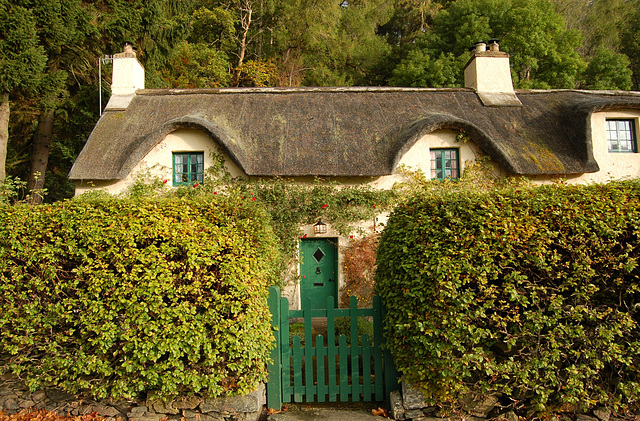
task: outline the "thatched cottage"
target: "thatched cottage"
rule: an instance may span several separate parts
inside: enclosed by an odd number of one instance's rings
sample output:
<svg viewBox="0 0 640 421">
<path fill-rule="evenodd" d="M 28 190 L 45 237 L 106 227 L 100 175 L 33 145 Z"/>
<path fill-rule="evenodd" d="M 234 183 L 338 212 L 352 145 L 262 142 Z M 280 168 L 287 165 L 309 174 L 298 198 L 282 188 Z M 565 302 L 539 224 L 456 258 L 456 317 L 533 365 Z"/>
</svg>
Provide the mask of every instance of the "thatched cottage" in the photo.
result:
<svg viewBox="0 0 640 421">
<path fill-rule="evenodd" d="M 640 92 L 563 90 L 513 90 L 508 54 L 499 50 L 497 43 L 488 46 L 480 43 L 465 69 L 465 88 L 442 89 L 366 87 L 342 88 L 241 88 L 185 90 L 144 90 L 144 71 L 131 49 L 114 57 L 112 95 L 104 112 L 68 176 L 76 182 L 76 194 L 99 188 L 115 193 L 125 190 L 142 170 L 171 181 L 173 185 L 201 181 L 214 152 L 223 154 L 227 168 L 234 175 L 249 177 L 332 177 L 348 183 L 368 182 L 383 188 L 391 186 L 398 178 L 397 169 L 401 165 L 421 170 L 430 178 L 457 178 L 480 151 L 489 156 L 498 172 L 526 176 L 535 181 L 544 182 L 560 177 L 575 183 L 602 181 L 640 176 L 640 156 L 637 139 L 640 110 Z M 471 139 L 460 143 L 457 135 L 462 131 Z M 336 242 L 331 230 L 320 237 Z"/>
</svg>

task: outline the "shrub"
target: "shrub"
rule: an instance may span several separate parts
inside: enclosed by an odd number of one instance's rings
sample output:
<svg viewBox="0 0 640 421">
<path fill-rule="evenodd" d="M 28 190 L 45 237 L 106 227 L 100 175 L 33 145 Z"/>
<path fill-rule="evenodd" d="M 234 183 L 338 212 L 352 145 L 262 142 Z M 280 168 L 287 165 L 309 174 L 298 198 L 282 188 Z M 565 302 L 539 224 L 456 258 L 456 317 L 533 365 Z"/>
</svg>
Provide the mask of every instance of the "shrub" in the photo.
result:
<svg viewBox="0 0 640 421">
<path fill-rule="evenodd" d="M 376 252 L 379 240 L 379 234 L 375 233 L 353 241 L 343 252 L 343 265 L 344 285 L 341 292 L 341 306 L 347 308 L 349 307 L 350 296 L 355 296 L 358 300 L 358 307 L 366 308 L 371 306 L 374 293 L 374 279 Z"/>
<path fill-rule="evenodd" d="M 207 201 L 186 200 L 81 200 L 42 206 L 0 206 L 0 372 L 12 372 L 23 378 L 32 389 L 55 385 L 71 393 L 84 393 L 96 398 L 134 398 L 154 389 L 161 396 L 199 392 L 213 397 L 228 392 L 246 392 L 266 378 L 265 364 L 271 344 L 270 316 L 266 301 L 267 286 L 275 283 L 280 256 L 273 233 L 263 224 L 264 212 L 249 199 L 221 197 Z"/>
<path fill-rule="evenodd" d="M 484 193 L 473 191 L 431 191 L 419 193 L 395 209 L 381 238 L 377 262 L 376 287 L 387 307 L 386 329 L 390 348 L 405 379 L 420 384 L 431 402 L 455 401 L 468 391 L 503 395 L 503 404 L 515 407 L 532 405 L 538 410 L 568 410 L 600 404 L 615 408 L 628 406 L 639 400 L 640 334 L 638 305 L 640 292 L 640 181 L 586 186 L 553 185 L 536 188 L 513 188 Z"/>
</svg>

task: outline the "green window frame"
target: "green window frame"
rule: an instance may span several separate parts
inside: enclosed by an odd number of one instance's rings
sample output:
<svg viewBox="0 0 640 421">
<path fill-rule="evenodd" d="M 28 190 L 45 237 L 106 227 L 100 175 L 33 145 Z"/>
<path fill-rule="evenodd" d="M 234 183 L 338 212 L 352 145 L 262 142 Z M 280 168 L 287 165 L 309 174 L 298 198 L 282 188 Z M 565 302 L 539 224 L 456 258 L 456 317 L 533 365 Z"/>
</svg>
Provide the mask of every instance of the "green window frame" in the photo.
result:
<svg viewBox="0 0 640 421">
<path fill-rule="evenodd" d="M 204 177 L 204 152 L 173 152 L 173 185 L 176 186 L 193 184 L 194 182 L 203 183 Z"/>
<path fill-rule="evenodd" d="M 442 180 L 447 179 L 457 179 L 460 177 L 460 173 L 459 150 L 456 148 L 443 148 L 441 149 L 430 149 L 431 164 L 430 166 L 432 179 L 437 179 Z"/>
<path fill-rule="evenodd" d="M 606 132 L 608 148 L 608 152 L 621 153 L 633 153 L 637 152 L 637 141 L 635 127 L 635 123 L 633 119 L 606 119 Z"/>
</svg>

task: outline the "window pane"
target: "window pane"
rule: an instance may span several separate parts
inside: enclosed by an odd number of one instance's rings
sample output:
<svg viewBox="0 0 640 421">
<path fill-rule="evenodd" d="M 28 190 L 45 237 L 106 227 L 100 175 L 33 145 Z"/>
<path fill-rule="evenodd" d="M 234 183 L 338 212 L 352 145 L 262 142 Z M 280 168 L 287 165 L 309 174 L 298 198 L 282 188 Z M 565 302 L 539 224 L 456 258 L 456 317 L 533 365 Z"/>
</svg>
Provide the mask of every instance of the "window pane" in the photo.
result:
<svg viewBox="0 0 640 421">
<path fill-rule="evenodd" d="M 636 143 L 634 121 L 632 120 L 612 120 L 606 120 L 606 133 L 609 152 L 636 152 Z"/>
<path fill-rule="evenodd" d="M 431 179 L 459 178 L 458 161 L 458 149 L 432 149 L 430 152 L 431 161 L 430 165 L 431 171 Z"/>
<path fill-rule="evenodd" d="M 200 152 L 192 152 L 188 153 L 173 153 L 173 159 L 174 185 L 185 184 L 190 184 L 197 181 L 201 182 L 203 181 L 204 165 L 204 153 Z"/>
</svg>

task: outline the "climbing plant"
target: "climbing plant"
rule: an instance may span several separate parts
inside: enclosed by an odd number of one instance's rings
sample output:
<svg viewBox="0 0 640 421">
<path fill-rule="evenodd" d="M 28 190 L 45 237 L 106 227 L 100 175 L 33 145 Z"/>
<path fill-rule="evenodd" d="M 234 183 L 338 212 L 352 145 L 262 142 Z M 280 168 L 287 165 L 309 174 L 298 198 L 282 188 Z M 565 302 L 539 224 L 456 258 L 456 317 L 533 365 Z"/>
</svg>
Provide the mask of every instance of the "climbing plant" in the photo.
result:
<svg viewBox="0 0 640 421">
<path fill-rule="evenodd" d="M 315 178 L 303 181 L 277 177 L 258 179 L 249 179 L 231 176 L 224 165 L 224 156 L 214 153 L 211 166 L 207 170 L 204 182 L 171 189 L 169 183 L 144 171 L 124 195 L 131 197 L 143 197 L 156 196 L 201 198 L 227 196 L 260 203 L 266 210 L 267 219 L 263 223 L 271 225 L 287 258 L 285 264 L 287 268 L 297 257 L 298 242 L 304 235 L 301 227 L 314 223 L 320 218 L 339 234 L 346 237 L 360 237 L 366 230 L 362 225 L 362 221 L 371 221 L 372 226 L 377 217 L 384 212 L 389 211 L 395 202 L 396 192 L 392 190 L 379 190 L 365 184 L 344 185 L 333 179 Z"/>
</svg>

